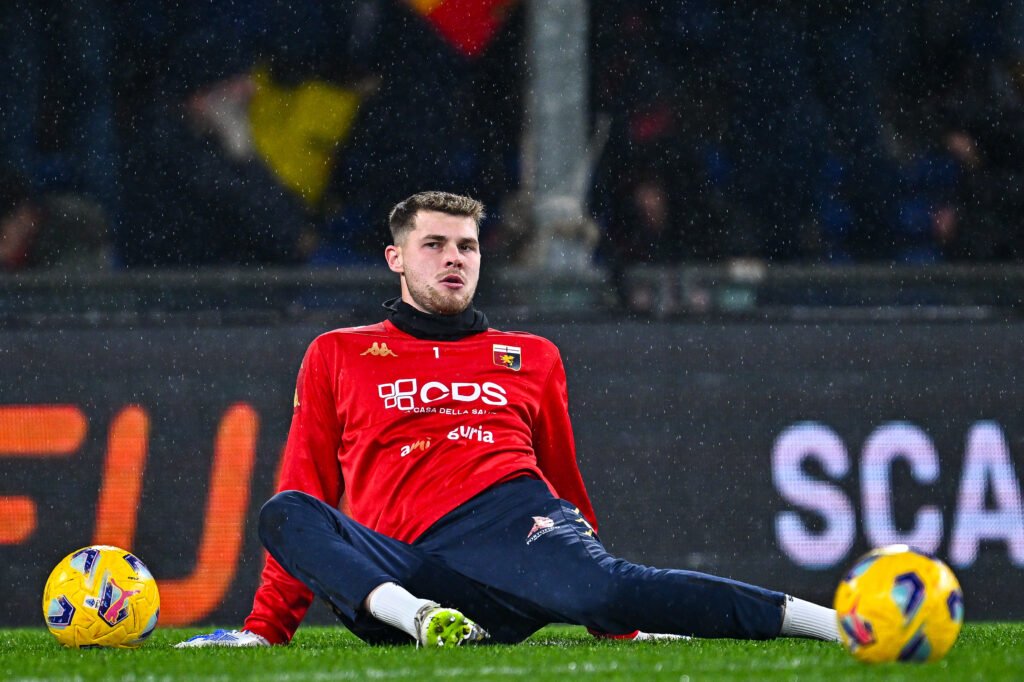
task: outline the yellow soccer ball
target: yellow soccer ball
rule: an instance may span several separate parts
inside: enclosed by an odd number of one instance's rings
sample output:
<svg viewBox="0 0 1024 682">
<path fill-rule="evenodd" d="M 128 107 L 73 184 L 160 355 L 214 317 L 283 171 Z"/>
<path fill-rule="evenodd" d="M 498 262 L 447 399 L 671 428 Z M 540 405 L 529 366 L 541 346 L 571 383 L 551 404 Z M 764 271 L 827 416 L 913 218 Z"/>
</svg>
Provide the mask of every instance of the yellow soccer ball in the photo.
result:
<svg viewBox="0 0 1024 682">
<path fill-rule="evenodd" d="M 142 561 L 129 552 L 113 546 L 96 545 L 79 549 L 64 558 L 51 572 L 43 591 L 42 608 L 47 627 L 62 645 L 74 648 L 107 647 L 137 648 L 151 635 L 157 624 L 160 602 L 156 581 Z"/>
<path fill-rule="evenodd" d="M 956 641 L 962 626 L 964 610 L 962 592 L 957 579 L 945 563 L 903 545 L 893 545 L 873 550 L 859 559 L 839 585 L 835 595 L 834 602 L 842 642 L 855 658 L 865 662 L 909 661 L 914 662 L 935 661 L 943 658 Z"/>
</svg>

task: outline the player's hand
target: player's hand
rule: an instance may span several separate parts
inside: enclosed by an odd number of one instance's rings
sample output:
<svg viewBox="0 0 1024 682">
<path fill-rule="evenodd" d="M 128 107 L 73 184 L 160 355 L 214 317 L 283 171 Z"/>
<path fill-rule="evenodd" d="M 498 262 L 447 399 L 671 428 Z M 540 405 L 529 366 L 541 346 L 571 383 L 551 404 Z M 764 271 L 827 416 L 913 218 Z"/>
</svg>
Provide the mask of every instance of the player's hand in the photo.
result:
<svg viewBox="0 0 1024 682">
<path fill-rule="evenodd" d="M 241 647 L 270 646 L 269 641 L 261 635 L 245 630 L 233 630 L 229 631 L 220 629 L 212 633 L 197 635 L 175 645 L 175 648 L 195 648 L 216 646 L 223 647 Z"/>
</svg>

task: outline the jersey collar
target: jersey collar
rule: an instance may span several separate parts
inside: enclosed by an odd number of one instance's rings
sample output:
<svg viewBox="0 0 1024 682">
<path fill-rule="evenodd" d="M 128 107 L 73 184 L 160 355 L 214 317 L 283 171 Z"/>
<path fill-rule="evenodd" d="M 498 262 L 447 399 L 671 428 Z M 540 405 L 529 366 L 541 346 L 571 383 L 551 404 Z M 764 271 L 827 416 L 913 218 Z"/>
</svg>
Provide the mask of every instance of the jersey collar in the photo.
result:
<svg viewBox="0 0 1024 682">
<path fill-rule="evenodd" d="M 461 313 L 453 315 L 440 315 L 423 313 L 397 297 L 384 302 L 383 307 L 388 311 L 388 319 L 401 331 L 420 339 L 446 341 L 456 340 L 485 331 L 489 328 L 485 314 L 471 306 Z"/>
</svg>

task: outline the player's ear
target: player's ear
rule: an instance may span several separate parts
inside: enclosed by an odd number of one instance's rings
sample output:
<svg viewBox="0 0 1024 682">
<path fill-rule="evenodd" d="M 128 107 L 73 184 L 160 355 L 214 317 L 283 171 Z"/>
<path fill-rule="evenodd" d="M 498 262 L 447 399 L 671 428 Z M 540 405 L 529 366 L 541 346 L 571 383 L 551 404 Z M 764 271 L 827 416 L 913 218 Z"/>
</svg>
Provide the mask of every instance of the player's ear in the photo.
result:
<svg viewBox="0 0 1024 682">
<path fill-rule="evenodd" d="M 385 256 L 389 269 L 394 272 L 401 274 L 404 273 L 404 267 L 401 250 L 401 247 L 394 245 L 388 245 L 385 250 Z"/>
</svg>

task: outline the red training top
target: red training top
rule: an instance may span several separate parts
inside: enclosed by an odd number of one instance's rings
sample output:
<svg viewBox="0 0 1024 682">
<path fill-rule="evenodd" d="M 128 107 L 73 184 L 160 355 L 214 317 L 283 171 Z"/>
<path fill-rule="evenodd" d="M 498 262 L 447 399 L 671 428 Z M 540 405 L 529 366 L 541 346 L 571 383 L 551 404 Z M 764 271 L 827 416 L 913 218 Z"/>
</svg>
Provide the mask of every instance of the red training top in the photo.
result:
<svg viewBox="0 0 1024 682">
<path fill-rule="evenodd" d="M 596 529 L 596 519 L 577 466 L 572 429 L 568 413 L 565 371 L 557 348 L 549 340 L 526 333 L 489 330 L 454 341 L 425 340 L 411 336 L 387 321 L 373 325 L 335 330 L 321 335 L 309 346 L 298 374 L 293 417 L 283 458 L 279 490 L 300 490 L 337 507 L 345 496 L 345 510 L 356 522 L 410 544 L 442 517 L 486 489 L 520 475 L 532 475 L 546 482 L 555 495 L 572 503 Z M 290 640 L 311 603 L 312 593 L 268 556 L 245 628 L 279 644 Z"/>
</svg>

